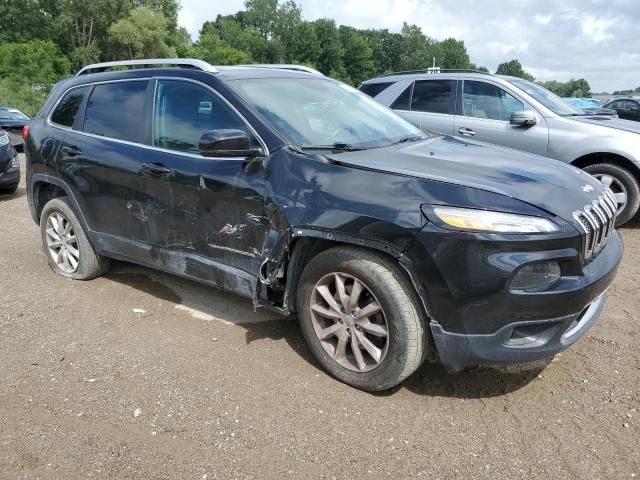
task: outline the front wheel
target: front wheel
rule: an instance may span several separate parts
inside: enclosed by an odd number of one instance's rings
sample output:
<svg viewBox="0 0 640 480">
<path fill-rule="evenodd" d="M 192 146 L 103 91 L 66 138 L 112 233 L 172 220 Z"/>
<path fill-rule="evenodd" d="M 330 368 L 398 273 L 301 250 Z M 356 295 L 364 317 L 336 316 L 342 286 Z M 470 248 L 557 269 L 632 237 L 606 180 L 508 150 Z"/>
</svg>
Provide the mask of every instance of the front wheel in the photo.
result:
<svg viewBox="0 0 640 480">
<path fill-rule="evenodd" d="M 638 212 L 640 205 L 640 185 L 634 175 L 626 169 L 613 164 L 604 163 L 587 166 L 583 169 L 588 173 L 595 177 L 604 185 L 610 188 L 616 198 L 618 205 L 616 227 L 623 225 L 632 219 Z"/>
<path fill-rule="evenodd" d="M 347 384 L 366 391 L 379 391 L 388 389 L 400 383 L 417 369 L 425 358 L 428 346 L 425 325 L 413 288 L 393 260 L 379 254 L 352 247 L 336 247 L 321 253 L 312 259 L 303 272 L 297 297 L 298 314 L 302 331 L 312 353 L 319 362 L 331 375 Z"/>
</svg>

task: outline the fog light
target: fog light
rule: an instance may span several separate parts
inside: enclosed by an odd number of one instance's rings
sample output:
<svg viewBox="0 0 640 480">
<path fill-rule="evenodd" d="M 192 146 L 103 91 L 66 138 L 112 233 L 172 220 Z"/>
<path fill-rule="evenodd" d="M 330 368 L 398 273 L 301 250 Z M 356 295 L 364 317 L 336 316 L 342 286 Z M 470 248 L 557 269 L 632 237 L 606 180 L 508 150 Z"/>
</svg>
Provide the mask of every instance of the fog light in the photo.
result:
<svg viewBox="0 0 640 480">
<path fill-rule="evenodd" d="M 559 281 L 561 277 L 561 269 L 558 262 L 546 262 L 528 265 L 518 271 L 510 286 L 510 290 L 515 291 L 521 291 L 532 292 L 541 291 L 549 288 Z"/>
</svg>

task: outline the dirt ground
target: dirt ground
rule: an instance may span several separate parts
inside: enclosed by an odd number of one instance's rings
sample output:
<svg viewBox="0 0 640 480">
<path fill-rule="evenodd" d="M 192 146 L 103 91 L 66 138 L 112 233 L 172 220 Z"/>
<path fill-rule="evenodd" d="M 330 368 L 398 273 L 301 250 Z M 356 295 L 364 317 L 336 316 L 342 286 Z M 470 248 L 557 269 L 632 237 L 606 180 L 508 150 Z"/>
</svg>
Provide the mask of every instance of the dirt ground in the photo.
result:
<svg viewBox="0 0 640 480">
<path fill-rule="evenodd" d="M 545 369 L 478 369 L 451 376 L 438 366 L 426 365 L 394 391 L 374 395 L 357 391 L 328 377 L 310 357 L 296 324 L 265 311 L 254 312 L 251 303 L 189 281 L 119 262 L 106 277 L 89 282 L 68 281 L 51 273 L 41 249 L 39 231 L 29 216 L 25 191 L 22 187 L 16 195 L 0 199 L 0 479 L 29 478 L 187 479 L 376 478 L 482 478 L 501 479 L 562 478 L 615 479 L 640 478 L 640 225 L 624 229 L 625 257 L 605 311 L 596 326 L 572 348 L 557 356 Z"/>
</svg>

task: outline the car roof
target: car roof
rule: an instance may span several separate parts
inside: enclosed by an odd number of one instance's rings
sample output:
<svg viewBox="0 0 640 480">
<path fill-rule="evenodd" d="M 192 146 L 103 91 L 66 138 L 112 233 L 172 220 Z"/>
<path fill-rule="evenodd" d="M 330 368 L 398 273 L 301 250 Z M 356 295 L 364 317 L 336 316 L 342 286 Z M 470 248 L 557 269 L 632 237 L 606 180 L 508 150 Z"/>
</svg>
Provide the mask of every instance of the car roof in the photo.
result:
<svg viewBox="0 0 640 480">
<path fill-rule="evenodd" d="M 426 71 L 415 71 L 411 72 L 401 72 L 388 74 L 371 79 L 363 82 L 363 84 L 382 83 L 393 83 L 401 80 L 414 79 L 430 79 L 434 80 L 441 79 L 459 79 L 466 78 L 475 79 L 502 78 L 500 77 L 489 73 L 469 71 L 468 72 L 452 71 L 443 71 L 439 73 L 429 73 Z"/>
</svg>

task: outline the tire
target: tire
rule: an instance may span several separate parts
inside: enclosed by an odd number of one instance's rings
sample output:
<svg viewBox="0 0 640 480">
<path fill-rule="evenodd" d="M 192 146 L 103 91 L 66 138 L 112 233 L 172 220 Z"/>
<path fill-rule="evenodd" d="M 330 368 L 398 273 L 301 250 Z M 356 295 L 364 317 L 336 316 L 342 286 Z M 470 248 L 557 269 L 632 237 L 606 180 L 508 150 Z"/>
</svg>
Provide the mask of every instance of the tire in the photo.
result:
<svg viewBox="0 0 640 480">
<path fill-rule="evenodd" d="M 13 194 L 17 191 L 18 187 L 18 185 L 16 185 L 12 187 L 4 188 L 0 189 L 0 194 L 12 195 Z"/>
<path fill-rule="evenodd" d="M 626 202 L 623 207 L 620 203 L 616 223 L 616 227 L 622 226 L 633 218 L 638 212 L 640 205 L 640 186 L 638 181 L 633 174 L 624 168 L 613 164 L 605 163 L 601 163 L 588 166 L 584 168 L 586 172 L 597 178 L 605 184 L 609 183 L 613 191 L 618 194 L 622 193 L 626 193 Z M 602 179 L 608 179 L 607 181 Z"/>
<path fill-rule="evenodd" d="M 417 370 L 426 357 L 429 346 L 425 323 L 415 290 L 394 261 L 380 254 L 353 247 L 339 246 L 322 252 L 311 260 L 301 275 L 297 298 L 297 309 L 302 333 L 313 355 L 327 372 L 342 382 L 364 391 L 382 391 L 397 385 Z M 353 292 L 356 279 L 361 285 L 358 306 L 351 308 L 348 302 L 336 301 L 335 305 L 340 309 L 347 304 L 343 319 L 326 318 L 313 309 L 324 312 L 329 308 L 331 315 L 338 315 L 318 289 L 327 287 L 334 300 L 340 297 L 336 281 L 336 272 L 344 283 L 346 298 Z M 365 319 L 358 319 L 358 315 L 365 312 L 365 307 L 370 311 L 374 303 L 380 306 L 383 311 Z M 349 333 L 343 356 L 337 353 L 340 341 L 346 329 Z M 370 352 L 372 341 L 381 353 L 379 362 Z M 361 346 L 359 360 L 354 349 L 354 341 Z M 320 339 L 328 330 L 337 330 L 331 337 Z M 357 316 L 351 315 L 348 310 L 355 311 Z M 387 334 L 385 339 L 383 333 L 385 326 Z"/>
<path fill-rule="evenodd" d="M 47 257 L 50 268 L 58 275 L 77 280 L 89 280 L 103 275 L 108 271 L 110 264 L 109 259 L 97 253 L 89 241 L 83 228 L 66 197 L 58 197 L 51 200 L 44 206 L 40 220 L 41 234 L 43 249 Z M 61 226 L 61 230 L 56 230 L 55 225 L 67 225 L 71 228 L 67 231 Z M 61 256 L 53 257 L 56 250 Z M 67 259 L 66 263 L 61 259 L 66 255 Z M 77 257 L 76 263 L 72 260 Z M 64 243 L 60 238 L 64 237 Z"/>
</svg>

